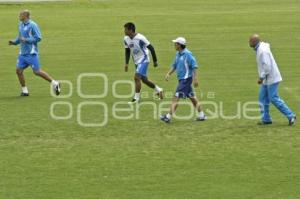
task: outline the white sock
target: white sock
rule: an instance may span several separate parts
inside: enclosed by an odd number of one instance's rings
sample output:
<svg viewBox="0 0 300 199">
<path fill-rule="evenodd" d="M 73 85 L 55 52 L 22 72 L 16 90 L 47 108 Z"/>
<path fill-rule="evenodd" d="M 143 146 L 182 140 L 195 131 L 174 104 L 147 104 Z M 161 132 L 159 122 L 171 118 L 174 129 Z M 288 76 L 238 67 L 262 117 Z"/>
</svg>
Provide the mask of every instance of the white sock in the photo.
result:
<svg viewBox="0 0 300 199">
<path fill-rule="evenodd" d="M 169 119 L 171 119 L 171 114 L 169 113 L 165 115 L 167 116 L 166 117 Z"/>
<path fill-rule="evenodd" d="M 158 87 L 160 86 L 155 85 L 155 88 L 154 88 L 157 93 L 161 92 L 162 90 L 162 88 Z"/>
<path fill-rule="evenodd" d="M 26 87 L 22 87 L 22 92 L 25 93 L 29 93 L 27 87 L 25 86 Z"/>
<path fill-rule="evenodd" d="M 202 111 L 200 112 L 199 113 L 199 118 L 204 118 L 205 116 L 204 112 Z"/>
<path fill-rule="evenodd" d="M 56 80 L 52 80 L 51 83 L 52 86 L 57 86 L 59 84 Z"/>
<path fill-rule="evenodd" d="M 140 93 L 135 93 L 134 99 L 139 100 L 140 98 Z"/>
</svg>

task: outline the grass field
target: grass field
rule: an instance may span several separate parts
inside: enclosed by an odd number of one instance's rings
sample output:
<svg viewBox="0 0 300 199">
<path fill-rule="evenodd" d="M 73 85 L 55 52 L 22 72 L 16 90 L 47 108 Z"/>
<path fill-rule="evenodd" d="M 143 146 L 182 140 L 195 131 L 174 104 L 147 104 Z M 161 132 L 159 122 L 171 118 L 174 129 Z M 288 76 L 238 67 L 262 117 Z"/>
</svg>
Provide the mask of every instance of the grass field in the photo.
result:
<svg viewBox="0 0 300 199">
<path fill-rule="evenodd" d="M 224 104 L 224 115 L 236 115 L 238 102 L 243 104 L 249 101 L 256 101 L 258 93 L 255 53 L 248 46 L 248 37 L 257 31 L 266 40 L 270 42 L 284 79 L 280 89 L 280 94 L 294 111 L 300 116 L 300 82 L 299 78 L 300 68 L 300 0 L 187 0 L 183 1 L 175 0 L 101 0 L 93 2 L 85 1 L 77 1 L 62 3 L 0 4 L 0 92 L 0 199 L 90 199 L 94 198 L 105 199 L 200 199 L 293 199 L 300 198 L 300 126 L 289 127 L 285 118 L 273 107 L 271 109 L 274 122 L 272 126 L 262 127 L 256 126 L 257 120 L 249 120 L 244 117 L 237 119 L 211 119 L 203 123 L 198 123 L 190 120 L 175 120 L 168 126 L 153 117 L 153 111 L 150 106 L 142 106 L 139 119 L 118 120 L 113 118 L 112 109 L 114 104 L 121 101 L 127 102 L 131 98 L 119 99 L 112 96 L 112 84 L 117 80 L 132 80 L 134 71 L 132 61 L 129 73 L 123 72 L 124 59 L 123 38 L 123 23 L 133 20 L 137 25 L 138 32 L 145 34 L 156 48 L 159 61 L 159 68 L 149 68 L 149 77 L 163 87 L 167 91 L 174 91 L 177 82 L 174 75 L 169 83 L 164 81 L 164 75 L 168 70 L 175 53 L 171 40 L 178 36 L 185 36 L 200 65 L 200 88 L 197 88 L 198 96 L 202 101 L 210 101 Z M 29 68 L 25 74 L 31 96 L 27 98 L 18 97 L 20 90 L 15 72 L 15 65 L 18 49 L 7 45 L 8 40 L 16 37 L 19 11 L 26 8 L 31 10 L 33 19 L 40 24 L 44 40 L 40 43 L 41 61 L 44 69 L 57 79 L 70 81 L 73 86 L 73 94 L 70 98 L 58 99 L 50 96 L 49 84 L 33 75 Z M 77 93 L 77 77 L 83 73 L 102 73 L 107 75 L 109 83 L 108 97 L 100 99 L 83 99 Z M 77 121 L 77 107 L 84 102 L 102 102 L 108 105 L 108 123 L 103 127 L 81 127 Z M 50 107 L 52 103 L 60 101 L 72 104 L 73 113 L 71 119 L 57 120 L 50 117 Z M 94 105 L 83 108 L 82 119 L 85 123 L 101 122 L 103 118 L 103 109 Z M 85 94 L 96 94 L 102 91 L 103 84 L 99 79 L 91 78 L 82 80 L 82 89 Z M 131 92 L 128 84 L 118 84 L 118 94 L 127 94 Z M 55 114 L 63 116 L 69 113 L 65 105 L 55 110 Z M 157 105 L 163 103 L 146 96 L 142 102 L 153 102 Z M 179 108 L 179 114 L 185 114 L 189 111 L 187 106 L 183 106 Z M 64 93 L 69 93 L 68 85 L 63 84 Z M 144 93 L 153 91 L 143 86 Z M 214 93 L 215 98 L 209 98 L 208 93 Z M 205 110 L 214 108 L 208 105 Z"/>
</svg>

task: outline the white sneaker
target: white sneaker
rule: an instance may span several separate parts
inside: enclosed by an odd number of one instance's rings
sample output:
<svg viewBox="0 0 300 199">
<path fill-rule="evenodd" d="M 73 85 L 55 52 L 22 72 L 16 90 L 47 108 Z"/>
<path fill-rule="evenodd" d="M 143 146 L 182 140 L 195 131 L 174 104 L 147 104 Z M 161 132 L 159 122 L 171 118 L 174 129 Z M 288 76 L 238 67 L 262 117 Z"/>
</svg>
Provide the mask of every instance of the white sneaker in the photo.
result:
<svg viewBox="0 0 300 199">
<path fill-rule="evenodd" d="M 135 104 L 139 103 L 140 100 L 138 99 L 133 98 L 132 101 L 128 102 L 128 104 Z"/>
<path fill-rule="evenodd" d="M 289 121 L 289 126 L 291 126 L 295 125 L 296 121 L 296 116 L 293 116 Z"/>
<path fill-rule="evenodd" d="M 198 117 L 194 120 L 199 121 L 203 121 L 207 120 L 207 118 L 204 114 L 204 117 Z"/>
<path fill-rule="evenodd" d="M 53 85 L 53 89 L 56 95 L 58 96 L 61 92 L 60 83 L 55 84 L 57 85 Z"/>
</svg>

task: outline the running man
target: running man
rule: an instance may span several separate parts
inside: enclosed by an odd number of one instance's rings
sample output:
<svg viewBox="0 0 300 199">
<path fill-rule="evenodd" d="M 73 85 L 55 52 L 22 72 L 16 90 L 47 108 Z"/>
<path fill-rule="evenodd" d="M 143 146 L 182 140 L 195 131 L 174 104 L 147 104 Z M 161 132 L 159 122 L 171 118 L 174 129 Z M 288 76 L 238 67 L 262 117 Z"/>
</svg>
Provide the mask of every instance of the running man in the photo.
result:
<svg viewBox="0 0 300 199">
<path fill-rule="evenodd" d="M 158 86 L 148 79 L 147 74 L 148 67 L 150 62 L 149 51 L 151 52 L 154 64 L 154 67 L 157 67 L 158 65 L 156 54 L 154 48 L 147 39 L 146 37 L 139 33 L 135 32 L 136 28 L 133 23 L 129 22 L 124 25 L 124 31 L 125 35 L 124 39 L 125 51 L 125 72 L 129 71 L 128 70 L 128 66 L 130 58 L 131 53 L 136 67 L 134 78 L 135 84 L 135 95 L 130 103 L 137 103 L 140 101 L 141 83 L 142 82 L 151 88 L 155 90 L 160 99 L 163 99 L 163 89 Z"/>
<path fill-rule="evenodd" d="M 30 12 L 27 10 L 23 10 L 25 11 L 20 12 L 19 17 L 20 22 L 18 28 L 19 32 L 18 36 L 15 40 L 9 41 L 9 45 L 20 45 L 20 52 L 18 57 L 17 64 L 16 72 L 20 83 L 22 88 L 21 96 L 29 96 L 29 92 L 26 86 L 23 71 L 30 65 L 35 75 L 39 76 L 48 81 L 52 86 L 56 94 L 59 95 L 61 91 L 60 89 L 60 85 L 58 81 L 56 81 L 40 68 L 39 56 L 38 51 L 38 43 L 42 39 L 40 30 L 38 26 L 35 22 L 30 19 Z"/>
<path fill-rule="evenodd" d="M 167 123 L 170 123 L 173 114 L 175 114 L 180 98 L 189 98 L 194 106 L 198 111 L 198 115 L 195 121 L 206 121 L 206 116 L 202 110 L 201 106 L 194 93 L 192 86 L 192 83 L 196 87 L 198 87 L 197 67 L 198 68 L 196 60 L 193 55 L 186 47 L 187 43 L 185 38 L 181 37 L 176 38 L 178 39 L 172 40 L 175 44 L 175 48 L 177 52 L 176 57 L 172 66 L 172 67 L 165 77 L 166 81 L 168 81 L 171 74 L 176 71 L 177 73 L 177 77 L 179 81 L 175 94 L 172 101 L 171 107 L 169 113 L 160 117 L 161 120 Z"/>
<path fill-rule="evenodd" d="M 271 102 L 282 114 L 286 116 L 290 125 L 294 125 L 296 120 L 296 116 L 279 96 L 278 91 L 279 84 L 282 80 L 280 72 L 276 62 L 270 49 L 270 44 L 261 41 L 259 35 L 255 34 L 250 37 L 249 42 L 250 47 L 256 51 L 256 57 L 259 77 L 258 84 L 261 85 L 260 89 L 259 98 L 261 113 L 261 122 L 258 123 L 258 125 L 267 125 L 272 124 L 272 119 L 269 113 L 269 106 Z"/>
</svg>

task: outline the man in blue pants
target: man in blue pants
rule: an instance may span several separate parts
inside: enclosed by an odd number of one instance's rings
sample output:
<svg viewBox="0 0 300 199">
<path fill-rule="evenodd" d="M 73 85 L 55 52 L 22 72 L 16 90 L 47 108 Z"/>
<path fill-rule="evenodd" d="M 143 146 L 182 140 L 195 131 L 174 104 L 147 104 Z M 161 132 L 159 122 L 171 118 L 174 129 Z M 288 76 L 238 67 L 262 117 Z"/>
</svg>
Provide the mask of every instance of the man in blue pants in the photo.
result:
<svg viewBox="0 0 300 199">
<path fill-rule="evenodd" d="M 296 116 L 279 96 L 278 91 L 279 84 L 282 80 L 282 78 L 276 62 L 270 49 L 270 44 L 261 41 L 259 35 L 256 34 L 251 36 L 249 40 L 249 44 L 256 52 L 256 57 L 259 77 L 258 82 L 261 86 L 259 96 L 260 107 L 262 116 L 259 125 L 265 125 L 272 124 L 272 119 L 269 113 L 269 106 L 271 102 L 281 113 L 287 117 L 290 126 L 294 125 L 296 120 Z"/>
</svg>

